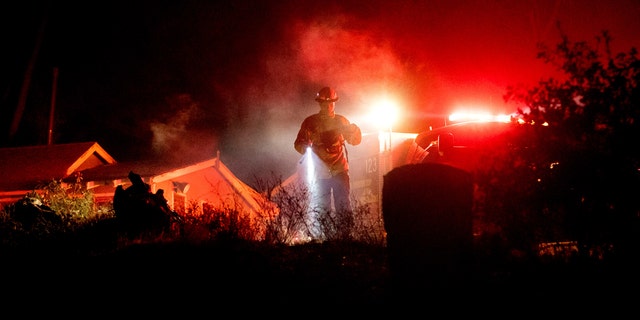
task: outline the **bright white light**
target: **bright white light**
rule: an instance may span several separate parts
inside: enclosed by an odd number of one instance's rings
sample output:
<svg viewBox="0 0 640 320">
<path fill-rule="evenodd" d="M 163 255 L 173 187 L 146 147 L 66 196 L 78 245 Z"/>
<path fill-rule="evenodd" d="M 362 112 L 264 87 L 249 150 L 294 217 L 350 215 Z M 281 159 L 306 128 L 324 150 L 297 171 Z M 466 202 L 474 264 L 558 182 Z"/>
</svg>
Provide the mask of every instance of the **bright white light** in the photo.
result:
<svg viewBox="0 0 640 320">
<path fill-rule="evenodd" d="M 512 116 L 510 115 L 497 115 L 493 117 L 495 117 L 495 120 L 507 123 L 512 121 L 511 120 Z"/>
<path fill-rule="evenodd" d="M 311 147 L 308 147 L 304 156 L 305 156 L 306 174 L 306 178 L 307 182 L 310 187 L 314 185 L 315 179 L 315 167 L 313 159 L 313 155 L 314 155 L 312 150 Z"/>
<path fill-rule="evenodd" d="M 456 112 L 449 115 L 449 121 L 455 122 L 470 121 L 487 121 L 491 119 L 492 115 L 488 113 L 481 113 L 477 112 L 473 113 L 469 112 Z"/>
<path fill-rule="evenodd" d="M 398 113 L 398 108 L 397 104 L 393 101 L 389 99 L 380 99 L 372 106 L 371 121 L 375 126 L 381 130 L 389 130 L 393 125 L 397 119 Z"/>
<path fill-rule="evenodd" d="M 487 121 L 487 122 L 491 121 L 510 122 L 511 120 L 511 115 L 503 115 L 505 114 L 494 115 L 490 113 L 474 112 L 456 112 L 449 115 L 449 121 L 453 122 L 474 121 Z"/>
<path fill-rule="evenodd" d="M 318 172 L 320 160 L 314 152 L 313 152 L 311 147 L 308 147 L 304 155 L 305 182 L 307 185 L 308 190 L 310 194 L 309 210 L 306 217 L 306 225 L 310 226 L 311 237 L 318 240 L 323 238 L 323 234 L 319 226 L 317 209 L 319 204 L 319 192 L 317 184 Z"/>
</svg>

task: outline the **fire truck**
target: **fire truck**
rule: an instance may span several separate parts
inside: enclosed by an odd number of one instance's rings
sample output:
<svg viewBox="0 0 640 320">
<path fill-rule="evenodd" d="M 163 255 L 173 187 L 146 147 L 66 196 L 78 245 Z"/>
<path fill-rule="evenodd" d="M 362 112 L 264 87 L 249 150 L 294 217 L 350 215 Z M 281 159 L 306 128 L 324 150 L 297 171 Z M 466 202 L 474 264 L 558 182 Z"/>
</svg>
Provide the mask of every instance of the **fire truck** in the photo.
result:
<svg viewBox="0 0 640 320">
<path fill-rule="evenodd" d="M 381 193 L 384 177 L 387 173 L 395 168 L 408 164 L 431 163 L 441 163 L 446 164 L 469 171 L 473 170 L 488 153 L 497 150 L 501 150 L 510 145 L 514 144 L 521 134 L 522 125 L 508 117 L 501 116 L 487 119 L 457 122 L 419 133 L 401 133 L 388 131 L 363 135 L 362 143 L 355 147 L 350 146 L 349 155 L 352 195 L 360 205 L 366 204 L 375 212 L 380 212 L 381 198 Z"/>
<path fill-rule="evenodd" d="M 381 214 L 381 198 L 384 175 L 394 168 L 408 163 L 408 153 L 418 134 L 412 133 L 400 133 L 386 131 L 388 132 L 364 133 L 361 144 L 357 146 L 348 146 L 348 154 L 350 166 L 351 188 L 352 196 L 355 200 L 355 205 L 364 205 L 368 206 L 372 213 Z"/>
</svg>

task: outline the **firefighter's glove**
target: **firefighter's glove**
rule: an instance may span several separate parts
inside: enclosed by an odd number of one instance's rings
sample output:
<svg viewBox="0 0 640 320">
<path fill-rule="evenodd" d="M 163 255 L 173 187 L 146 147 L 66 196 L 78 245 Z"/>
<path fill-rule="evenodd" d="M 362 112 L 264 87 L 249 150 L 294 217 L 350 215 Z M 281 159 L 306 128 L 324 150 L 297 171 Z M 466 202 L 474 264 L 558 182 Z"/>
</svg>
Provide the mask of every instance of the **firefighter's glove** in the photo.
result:
<svg viewBox="0 0 640 320">
<path fill-rule="evenodd" d="M 356 145 L 360 143 L 361 139 L 361 130 L 357 125 L 352 123 L 353 124 L 346 125 L 344 128 L 343 132 L 346 139 L 349 143 Z"/>
</svg>

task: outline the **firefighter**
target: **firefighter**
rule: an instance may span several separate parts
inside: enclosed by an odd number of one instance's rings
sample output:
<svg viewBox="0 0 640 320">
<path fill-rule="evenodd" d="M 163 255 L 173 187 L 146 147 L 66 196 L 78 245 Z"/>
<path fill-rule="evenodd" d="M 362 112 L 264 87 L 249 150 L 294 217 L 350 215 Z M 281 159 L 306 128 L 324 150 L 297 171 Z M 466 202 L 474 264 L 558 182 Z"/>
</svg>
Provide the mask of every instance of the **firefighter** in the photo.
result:
<svg viewBox="0 0 640 320">
<path fill-rule="evenodd" d="M 362 137 L 361 129 L 356 125 L 352 123 L 344 116 L 335 113 L 335 106 L 338 96 L 335 90 L 330 87 L 324 87 L 316 95 L 315 99 L 318 103 L 320 109 L 318 113 L 308 116 L 302 123 L 294 143 L 295 150 L 304 156 L 309 148 L 319 161 L 320 167 L 315 170 L 315 180 L 316 184 L 313 190 L 317 191 L 314 210 L 322 216 L 332 212 L 332 196 L 333 194 L 334 211 L 337 215 L 338 221 L 346 221 L 346 223 L 340 223 L 340 226 L 352 225 L 350 194 L 350 183 L 348 158 L 345 143 L 356 145 L 360 144 Z"/>
</svg>

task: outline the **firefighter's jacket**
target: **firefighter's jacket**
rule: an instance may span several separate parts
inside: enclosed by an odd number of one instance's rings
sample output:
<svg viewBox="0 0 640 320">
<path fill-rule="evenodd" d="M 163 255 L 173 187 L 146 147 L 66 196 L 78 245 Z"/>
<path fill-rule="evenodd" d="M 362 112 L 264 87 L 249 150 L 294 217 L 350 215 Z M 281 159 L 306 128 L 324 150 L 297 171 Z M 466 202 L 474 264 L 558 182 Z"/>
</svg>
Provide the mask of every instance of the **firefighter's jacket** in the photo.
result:
<svg viewBox="0 0 640 320">
<path fill-rule="evenodd" d="M 348 160 L 345 154 L 344 145 L 345 142 L 354 145 L 360 144 L 362 137 L 361 130 L 357 125 L 350 123 L 346 117 L 338 114 L 330 115 L 322 111 L 306 118 L 302 123 L 296 139 L 294 143 L 294 148 L 301 154 L 305 154 L 307 147 L 310 146 L 319 159 L 323 161 L 332 176 L 342 172 L 348 171 L 349 167 Z"/>
</svg>

